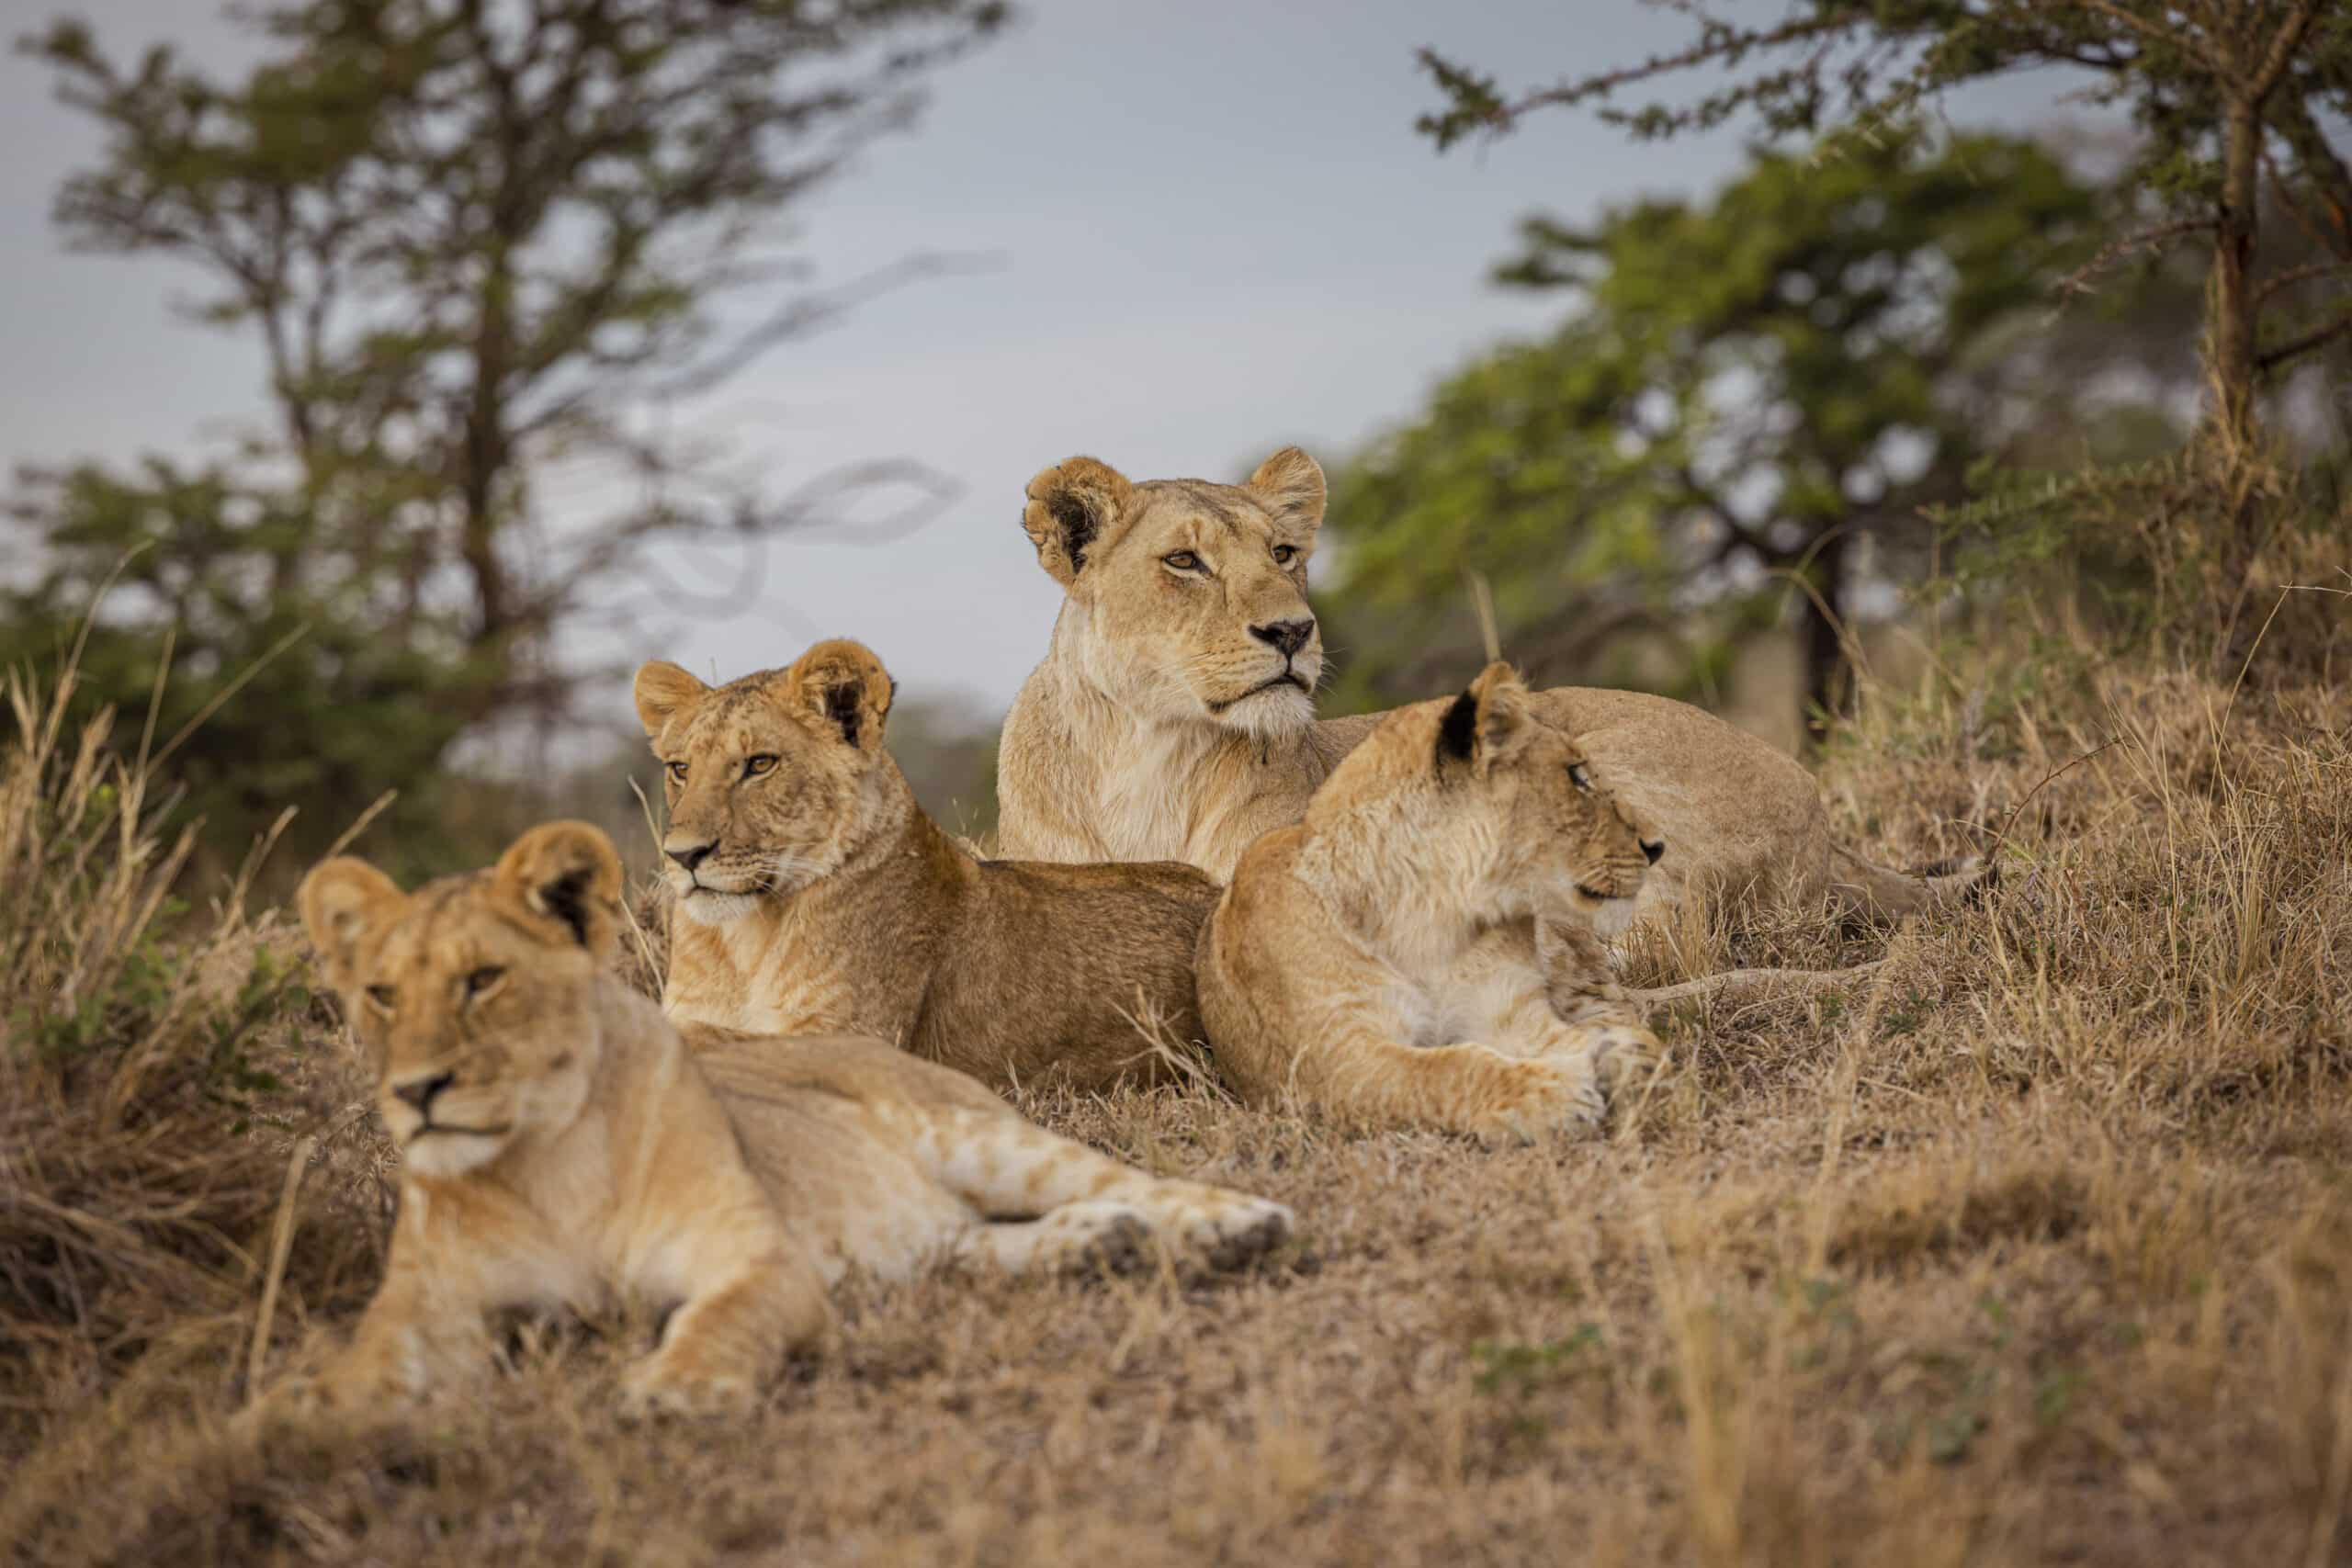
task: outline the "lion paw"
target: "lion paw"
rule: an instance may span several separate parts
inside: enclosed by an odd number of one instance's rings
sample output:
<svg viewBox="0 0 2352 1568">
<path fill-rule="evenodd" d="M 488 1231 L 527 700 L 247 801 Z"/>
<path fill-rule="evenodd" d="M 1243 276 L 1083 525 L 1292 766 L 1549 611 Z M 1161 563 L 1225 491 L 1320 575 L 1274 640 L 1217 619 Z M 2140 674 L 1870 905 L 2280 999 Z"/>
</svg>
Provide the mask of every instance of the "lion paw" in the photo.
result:
<svg viewBox="0 0 2352 1568">
<path fill-rule="evenodd" d="M 1295 1215 L 1289 1208 L 1273 1201 L 1237 1194 L 1220 1194 L 1214 1206 L 1182 1216 L 1178 1230 L 1185 1247 L 1210 1269 L 1229 1272 L 1249 1267 L 1279 1247 L 1295 1231 Z"/>
<path fill-rule="evenodd" d="M 1477 1131 L 1487 1143 L 1537 1143 L 1564 1132 L 1576 1135 L 1589 1135 L 1601 1127 L 1607 1102 L 1591 1054 L 1573 1057 L 1526 1061 L 1522 1089 L 1510 1102 L 1496 1109 Z"/>
<path fill-rule="evenodd" d="M 1151 1226 L 1143 1213 L 1126 1204 L 1097 1200 L 1067 1204 L 1054 1212 L 1051 1220 L 1060 1234 L 1051 1255 L 1052 1267 L 1065 1274 L 1091 1275 L 1102 1273 L 1126 1275 L 1142 1271 L 1157 1258 Z"/>
<path fill-rule="evenodd" d="M 1600 1083 L 1607 1099 L 1613 1103 L 1627 1088 L 1640 1084 L 1651 1072 L 1664 1052 L 1662 1044 L 1649 1030 L 1637 1026 L 1611 1025 L 1600 1029 L 1590 1048 Z"/>
<path fill-rule="evenodd" d="M 632 1368 L 624 1378 L 619 1408 L 623 1420 L 737 1417 L 749 1414 L 757 1402 L 758 1390 L 754 1380 L 742 1374 L 684 1369 L 659 1355 Z"/>
</svg>

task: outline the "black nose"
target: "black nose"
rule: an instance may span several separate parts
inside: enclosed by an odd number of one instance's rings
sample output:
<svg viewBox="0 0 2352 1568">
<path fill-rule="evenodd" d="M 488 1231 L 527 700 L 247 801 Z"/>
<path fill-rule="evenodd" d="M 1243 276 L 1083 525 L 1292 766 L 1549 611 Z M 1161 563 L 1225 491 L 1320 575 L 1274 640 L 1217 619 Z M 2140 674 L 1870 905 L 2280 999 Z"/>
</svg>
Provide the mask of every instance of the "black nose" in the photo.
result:
<svg viewBox="0 0 2352 1568">
<path fill-rule="evenodd" d="M 715 840 L 698 845 L 675 849 L 665 849 L 665 856 L 691 874 L 712 852 L 716 846 Z"/>
<path fill-rule="evenodd" d="M 1249 629 L 1252 637 L 1275 648 L 1287 658 L 1295 656 L 1315 634 L 1316 623 L 1311 617 L 1254 626 Z"/>
<path fill-rule="evenodd" d="M 443 1072 L 432 1077 L 410 1081 L 396 1088 L 393 1091 L 396 1097 L 414 1107 L 420 1112 L 425 1112 L 433 1100 L 454 1081 L 454 1073 Z"/>
<path fill-rule="evenodd" d="M 1663 840 L 1645 840 L 1640 843 L 1648 863 L 1654 865 L 1661 859 L 1667 848 Z"/>
</svg>

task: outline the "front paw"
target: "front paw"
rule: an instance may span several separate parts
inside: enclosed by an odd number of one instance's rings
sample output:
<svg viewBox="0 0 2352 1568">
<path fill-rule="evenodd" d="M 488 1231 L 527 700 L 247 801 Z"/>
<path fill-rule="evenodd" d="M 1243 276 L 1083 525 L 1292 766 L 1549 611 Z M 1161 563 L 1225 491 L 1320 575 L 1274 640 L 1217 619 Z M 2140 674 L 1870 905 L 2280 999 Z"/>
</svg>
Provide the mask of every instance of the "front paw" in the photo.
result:
<svg viewBox="0 0 2352 1568">
<path fill-rule="evenodd" d="M 741 1373 L 692 1368 L 659 1354 L 631 1369 L 624 1377 L 619 1407 L 622 1419 L 633 1421 L 669 1418 L 738 1418 L 749 1415 L 757 1405 L 759 1392 L 755 1380 Z"/>
<path fill-rule="evenodd" d="M 1609 1100 L 1613 1104 L 1630 1089 L 1636 1088 L 1647 1078 L 1663 1054 L 1663 1045 L 1648 1029 L 1631 1025 L 1610 1025 L 1599 1030 L 1590 1049 L 1600 1084 Z"/>
<path fill-rule="evenodd" d="M 1482 1140 L 1489 1144 L 1541 1142 L 1563 1133 L 1583 1137 L 1598 1131 L 1605 1116 L 1606 1101 L 1590 1054 L 1569 1057 L 1539 1059 L 1514 1064 L 1521 1068 L 1512 1091 L 1476 1128 Z"/>
</svg>

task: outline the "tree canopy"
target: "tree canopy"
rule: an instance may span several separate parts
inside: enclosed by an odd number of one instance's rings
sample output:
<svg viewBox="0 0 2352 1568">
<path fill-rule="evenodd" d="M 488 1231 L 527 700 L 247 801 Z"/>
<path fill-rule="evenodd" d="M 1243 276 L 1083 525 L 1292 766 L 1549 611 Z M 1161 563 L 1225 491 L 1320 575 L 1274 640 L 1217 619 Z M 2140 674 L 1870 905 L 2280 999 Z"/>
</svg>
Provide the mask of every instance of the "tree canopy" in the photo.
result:
<svg viewBox="0 0 2352 1568">
<path fill-rule="evenodd" d="M 1851 594 L 1871 557 L 1881 571 L 1925 545 L 1921 506 L 1959 497 L 1967 466 L 2093 398 L 2098 351 L 2047 321 L 2048 288 L 2091 246 L 2097 196 L 2034 144 L 1979 135 L 1939 144 L 1895 137 L 1825 162 L 1766 153 L 1710 201 L 1651 200 L 1610 213 L 1588 231 L 1536 218 L 1502 278 L 1566 294 L 1572 314 L 1552 337 L 1501 348 L 1443 383 L 1420 418 L 1382 438 L 1339 476 L 1334 501 L 1355 680 L 1426 683 L 1416 663 L 1462 626 L 1462 568 L 1486 575 L 1510 651 L 1536 667 L 1573 671 L 1611 635 L 1640 623 L 1671 633 L 1704 669 L 1719 637 L 1769 619 L 1792 597 L 1806 649 L 1808 706 L 1833 713 L 1842 702 Z"/>
<path fill-rule="evenodd" d="M 560 716 L 582 675 L 556 637 L 588 615 L 641 615 L 660 583 L 646 547 L 681 538 L 755 545 L 783 530 L 832 518 L 845 491 L 881 484 L 921 506 L 939 487 L 920 465 L 879 457 L 777 496 L 648 412 L 695 400 L 778 344 L 926 264 L 911 257 L 844 285 L 816 289 L 777 220 L 871 138 L 908 123 L 921 76 L 991 33 L 1006 13 L 994 0 L 291 0 L 251 14 L 262 57 L 233 78 L 202 72 L 163 44 L 119 60 L 73 20 L 23 42 L 53 70 L 62 99 L 105 130 L 105 152 L 59 193 L 56 222 L 80 250 L 165 258 L 205 280 L 198 320 L 252 338 L 265 355 L 269 425 L 202 465 L 71 466 L 24 474 L 12 514 L 40 563 L 40 579 L 0 607 L 0 657 L 47 653 L 64 644 L 95 587 L 136 550 L 85 673 L 98 696 L 143 706 L 168 628 L 176 647 L 173 700 L 199 705 L 241 673 L 277 722 L 252 734 L 216 728 L 191 742 L 188 776 L 267 776 L 271 796 L 348 813 L 379 788 L 413 780 L 460 734 L 489 723 Z M 729 326 L 728 299 L 760 302 L 750 327 Z M 308 628 L 257 672 L 251 656 Z"/>
</svg>

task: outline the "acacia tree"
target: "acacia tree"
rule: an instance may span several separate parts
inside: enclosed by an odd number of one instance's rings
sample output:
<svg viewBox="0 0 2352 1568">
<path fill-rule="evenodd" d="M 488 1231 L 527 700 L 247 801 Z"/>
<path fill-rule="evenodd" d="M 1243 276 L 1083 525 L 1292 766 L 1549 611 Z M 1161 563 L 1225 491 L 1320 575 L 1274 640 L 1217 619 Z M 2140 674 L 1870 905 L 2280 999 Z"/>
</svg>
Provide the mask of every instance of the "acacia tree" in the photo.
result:
<svg viewBox="0 0 2352 1568">
<path fill-rule="evenodd" d="M 58 642 L 57 617 L 141 546 L 86 671 L 106 695 L 143 702 L 154 655 L 170 624 L 182 655 L 170 701 L 197 705 L 296 626 L 310 633 L 254 677 L 257 705 L 316 702 L 354 732 L 340 756 L 280 720 L 278 747 L 220 729 L 221 775 L 271 761 L 363 789 L 401 782 L 470 727 L 523 713 L 559 714 L 581 679 L 554 637 L 589 608 L 627 615 L 656 574 L 646 547 L 662 540 L 762 542 L 784 528 L 831 519 L 845 491 L 878 483 L 934 488 L 919 465 L 885 462 L 829 473 L 781 499 L 741 479 L 708 446 L 670 434 L 647 411 L 693 402 L 767 350 L 926 264 L 920 258 L 824 292 L 780 245 L 779 219 L 870 138 L 907 123 L 920 76 L 993 31 L 1006 9 L 992 0 L 294 0 L 253 13 L 262 58 L 233 79 L 204 73 L 162 45 L 118 62 L 77 21 L 61 21 L 21 47 L 54 68 L 62 99 L 105 130 L 105 153 L 62 186 L 55 218 L 71 243 L 88 252 L 165 256 L 206 280 L 198 320 L 253 338 L 264 354 L 274 427 L 198 469 L 157 462 L 126 474 L 95 464 L 24 474 L 15 518 L 38 547 L 46 575 L 8 606 L 6 641 L 20 653 Z M 728 299 L 766 299 L 765 314 L 728 329 Z M 187 764 L 201 778 L 209 742 L 198 740 Z"/>
<path fill-rule="evenodd" d="M 1689 0 L 1656 0 L 1689 14 L 1697 35 L 1685 48 L 1623 67 L 1508 94 L 1492 77 L 1428 50 L 1421 56 L 1447 101 L 1419 122 L 1442 148 L 1466 135 L 1501 133 L 1541 108 L 1602 102 L 1601 116 L 1644 139 L 1714 126 L 1750 111 L 1772 132 L 1812 134 L 1840 126 L 1871 129 L 1907 118 L 1951 87 L 2041 66 L 2086 73 L 2092 100 L 2128 107 L 2144 142 L 2121 187 L 2161 205 L 2153 220 L 2139 209 L 2072 286 L 2128 255 L 2203 236 L 2212 258 L 2204 344 L 2214 388 L 2210 421 L 2232 452 L 2251 452 L 2256 444 L 2256 394 L 2267 378 L 2352 332 L 2352 170 L 2336 139 L 2352 110 L 2352 6 L 2336 0 L 1793 0 L 1777 22 L 1728 22 Z M 2319 260 L 2265 272 L 2260 221 L 2266 194 L 2320 253 Z M 1612 94 L 1694 71 L 1720 69 L 1734 79 L 1678 104 L 1655 100 L 1633 110 L 1606 106 Z M 2229 553 L 2241 570 L 2254 550 L 2255 513 L 2238 508 Z"/>
<path fill-rule="evenodd" d="M 1358 675 L 1378 682 L 1386 663 L 1442 642 L 1441 605 L 1460 602 L 1459 568 L 1480 569 L 1492 583 L 1498 627 L 1522 660 L 1573 671 L 1608 633 L 1644 620 L 1667 628 L 1705 615 L 1751 625 L 1792 593 L 1804 651 L 1807 722 L 1839 712 L 1848 693 L 1847 619 L 1866 551 L 1886 570 L 1925 543 L 1921 507 L 1958 498 L 1968 464 L 2014 439 L 2044 435 L 2054 407 L 2090 394 L 2095 358 L 2041 321 L 2049 283 L 2087 254 L 2096 198 L 2038 147 L 1973 136 L 1937 148 L 1897 138 L 1825 164 L 1766 154 L 1709 203 L 1657 199 L 1609 214 L 1589 232 L 1536 219 L 1504 280 L 1568 293 L 1576 310 L 1554 336 L 1485 357 L 1441 387 L 1423 419 L 1386 436 L 1340 475 L 1334 496 Z"/>
</svg>

